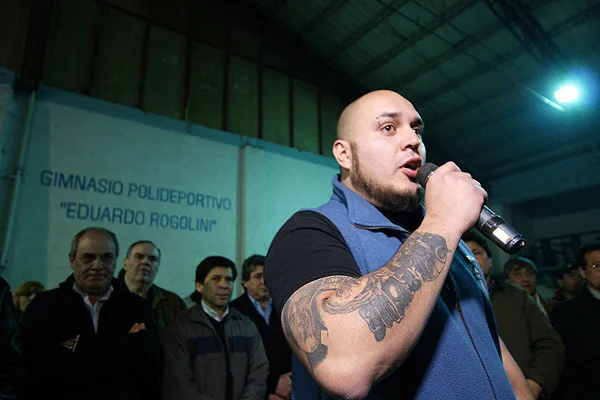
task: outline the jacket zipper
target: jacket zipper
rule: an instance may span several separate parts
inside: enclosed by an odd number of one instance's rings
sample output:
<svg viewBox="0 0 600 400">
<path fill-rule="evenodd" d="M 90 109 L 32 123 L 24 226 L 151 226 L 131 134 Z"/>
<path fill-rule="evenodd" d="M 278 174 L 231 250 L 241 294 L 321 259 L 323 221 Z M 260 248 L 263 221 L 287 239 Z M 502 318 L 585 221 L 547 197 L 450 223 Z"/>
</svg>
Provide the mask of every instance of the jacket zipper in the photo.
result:
<svg viewBox="0 0 600 400">
<path fill-rule="evenodd" d="M 465 328 L 474 349 L 482 366 L 491 388 L 495 400 L 497 400 L 497 396 L 493 384 L 486 367 L 476 346 L 475 345 L 472 335 L 464 317 L 461 306 L 459 298 L 454 288 L 453 283 L 451 290 L 455 298 L 455 305 L 460 315 L 463 324 Z"/>
</svg>

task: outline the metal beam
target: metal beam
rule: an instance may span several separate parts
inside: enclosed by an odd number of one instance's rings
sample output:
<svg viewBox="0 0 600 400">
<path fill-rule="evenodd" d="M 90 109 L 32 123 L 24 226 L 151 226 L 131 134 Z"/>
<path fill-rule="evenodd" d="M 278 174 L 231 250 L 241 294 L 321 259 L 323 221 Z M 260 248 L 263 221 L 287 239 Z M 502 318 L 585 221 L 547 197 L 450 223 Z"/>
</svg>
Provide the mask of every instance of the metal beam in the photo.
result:
<svg viewBox="0 0 600 400">
<path fill-rule="evenodd" d="M 326 7 L 301 30 L 297 35 L 301 37 L 305 36 L 310 33 L 315 31 L 324 23 L 334 14 L 340 10 L 349 0 L 334 0 Z"/>
<path fill-rule="evenodd" d="M 562 146 L 558 148 L 554 148 L 546 152 L 537 152 L 525 158 L 520 158 L 511 160 L 507 160 L 498 166 L 481 171 L 477 175 L 488 181 L 507 176 L 530 168 L 537 167 L 546 163 L 556 162 L 558 160 L 574 157 L 593 152 L 598 153 L 598 142 L 592 139 L 577 141 L 568 146 Z"/>
<path fill-rule="evenodd" d="M 543 28 L 539 22 L 533 15 L 528 7 L 523 4 L 520 0 L 484 0 L 485 3 L 497 17 L 525 48 L 530 54 L 535 59 L 543 66 L 547 67 L 561 65 L 566 65 L 567 61 L 564 55 L 552 39 L 552 38 Z"/>
<path fill-rule="evenodd" d="M 531 109 L 527 107 L 519 107 L 517 108 L 513 108 L 500 113 L 496 113 L 493 117 L 483 122 L 462 128 L 460 132 L 452 131 L 445 132 L 445 140 L 452 140 L 457 139 L 459 135 L 464 137 L 472 132 L 477 132 L 482 130 L 491 125 L 498 125 L 502 123 L 506 123 L 508 119 L 516 118 L 531 112 Z M 500 89 L 492 94 L 481 97 L 475 100 L 475 104 L 482 104 L 507 94 L 507 90 Z M 512 140 L 513 136 L 517 136 L 521 135 L 521 131 L 510 131 L 502 138 L 508 141 Z M 457 115 L 468 110 L 473 108 L 471 103 L 471 107 L 461 106 L 461 110 L 457 110 Z M 435 126 L 444 125 L 446 124 L 442 124 L 443 119 L 439 121 L 436 119 L 435 124 L 429 124 Z M 449 112 L 444 115 L 450 116 L 452 112 Z M 469 151 L 476 151 L 472 147 Z"/>
<path fill-rule="evenodd" d="M 464 74 L 459 78 L 453 80 L 447 84 L 412 100 L 416 104 L 422 104 L 434 100 L 440 96 L 487 72 L 493 71 L 499 66 L 509 61 L 518 57 L 523 50 L 520 46 L 507 54 L 497 56 L 488 63 L 482 64 Z M 553 37 L 557 36 L 571 28 L 586 20 L 600 17 L 600 4 L 596 4 L 595 6 L 580 13 L 550 30 L 549 34 Z M 447 120 L 455 117 L 460 114 L 473 108 L 473 103 L 469 102 L 449 110 L 435 119 L 435 125 L 441 124 Z M 504 92 L 496 92 L 476 98 L 474 104 L 481 105 L 497 97 L 514 87 L 514 85 L 509 85 Z M 510 81 L 514 84 L 516 82 Z"/>
<path fill-rule="evenodd" d="M 331 58 L 333 58 L 347 50 L 350 46 L 358 41 L 369 32 L 394 13 L 399 8 L 411 0 L 396 0 L 389 4 L 371 18 L 356 31 L 349 36 L 336 46 L 327 52 Z"/>
<path fill-rule="evenodd" d="M 337 79 L 333 82 L 325 82 L 331 84 L 329 90 L 333 92 L 345 100 L 349 98 L 353 99 L 359 95 L 363 94 L 368 91 L 363 85 L 351 79 L 346 71 L 336 64 L 332 58 L 318 50 L 302 37 L 297 37 L 292 30 L 273 17 L 269 17 L 267 13 L 256 5 L 256 3 L 250 0 L 227 0 L 228 4 L 235 9 L 240 21 L 245 20 L 258 21 L 258 27 L 263 30 L 257 34 L 284 36 L 290 38 L 288 49 L 289 54 L 293 55 L 301 53 L 311 55 L 319 64 L 320 71 L 336 74 Z M 256 26 L 247 26 L 247 29 L 251 30 Z M 290 71 L 283 71 L 289 75 Z"/>
<path fill-rule="evenodd" d="M 266 14 L 269 18 L 273 18 L 281 9 L 285 4 L 288 0 L 275 0 L 268 9 Z"/>
<path fill-rule="evenodd" d="M 420 77 L 437 68 L 443 63 L 452 59 L 475 45 L 497 33 L 500 26 L 500 24 L 490 27 L 476 37 L 468 35 L 460 42 L 438 56 L 430 60 L 424 65 L 412 70 L 397 78 L 393 83 L 385 85 L 384 87 L 397 88 L 408 82 L 412 82 Z"/>
<path fill-rule="evenodd" d="M 434 30 L 445 24 L 449 20 L 455 17 L 472 6 L 480 0 L 471 0 L 469 1 L 460 1 L 452 7 L 447 10 L 438 18 L 428 24 L 415 34 L 402 40 L 397 46 L 373 60 L 353 75 L 356 79 L 360 79 L 365 75 L 379 68 L 396 57 L 404 51 L 416 44 L 416 43 L 430 34 Z"/>
<path fill-rule="evenodd" d="M 443 63 L 456 57 L 465 52 L 474 46 L 489 38 L 498 32 L 502 25 L 500 22 L 489 27 L 475 36 L 467 35 L 461 41 L 457 43 L 450 49 L 436 57 L 430 60 L 425 64 L 403 75 L 395 80 L 394 83 L 386 85 L 386 87 L 395 88 L 399 87 L 407 82 L 411 82 L 437 68 Z M 531 8 L 535 9 L 543 5 L 547 4 L 547 0 L 538 0 L 530 4 Z"/>
<path fill-rule="evenodd" d="M 26 86 L 37 87 L 42 78 L 46 49 L 50 28 L 50 22 L 55 3 L 55 0 L 34 0 L 31 5 L 25 47 L 21 72 L 22 81 Z"/>
<path fill-rule="evenodd" d="M 457 88 L 469 81 L 483 74 L 494 70 L 494 66 L 500 65 L 512 60 L 521 53 L 522 49 L 518 48 L 508 53 L 496 57 L 488 63 L 482 64 L 470 70 L 461 76 L 450 81 L 444 85 L 424 94 L 412 99 L 413 103 L 417 104 L 421 104 L 432 101 L 449 91 Z M 469 108 L 473 108 L 473 104 L 469 104 Z M 450 111 L 445 114 L 451 115 Z M 460 105 L 457 109 L 464 106 Z"/>
</svg>

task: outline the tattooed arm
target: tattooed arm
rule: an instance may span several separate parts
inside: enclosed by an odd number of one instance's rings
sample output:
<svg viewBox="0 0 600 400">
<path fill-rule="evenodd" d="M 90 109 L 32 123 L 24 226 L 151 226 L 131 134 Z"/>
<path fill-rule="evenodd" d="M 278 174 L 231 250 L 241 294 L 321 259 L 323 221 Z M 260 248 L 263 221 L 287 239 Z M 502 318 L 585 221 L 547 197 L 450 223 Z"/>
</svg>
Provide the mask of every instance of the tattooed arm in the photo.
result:
<svg viewBox="0 0 600 400">
<path fill-rule="evenodd" d="M 447 272 L 452 255 L 443 236 L 416 230 L 387 265 L 377 271 L 362 277 L 332 276 L 316 280 L 303 286 L 290 297 L 283 308 L 282 319 L 286 335 L 293 349 L 307 368 L 325 389 L 339 395 L 363 397 L 371 386 L 403 361 L 418 339 L 428 319 Z"/>
<path fill-rule="evenodd" d="M 344 276 L 331 276 L 315 280 L 301 287 L 290 296 L 282 309 L 282 321 L 285 333 L 294 351 L 322 388 L 335 395 L 347 398 L 361 398 L 367 395 L 373 385 L 400 365 L 408 355 L 418 340 L 429 318 L 446 276 L 455 250 L 462 233 L 473 225 L 478 213 L 464 210 L 480 207 L 485 193 L 479 188 L 479 201 L 466 201 L 460 196 L 449 196 L 446 200 L 455 202 L 458 206 L 444 208 L 437 204 L 430 208 L 421 226 L 406 241 L 388 264 L 374 272 L 359 278 Z M 458 183 L 464 179 L 473 187 L 472 179 L 460 172 Z M 445 186 L 458 186 L 456 177 L 447 181 Z M 443 179 L 447 172 L 440 167 L 441 173 L 435 179 Z M 432 175 L 428 188 L 434 180 Z"/>
</svg>

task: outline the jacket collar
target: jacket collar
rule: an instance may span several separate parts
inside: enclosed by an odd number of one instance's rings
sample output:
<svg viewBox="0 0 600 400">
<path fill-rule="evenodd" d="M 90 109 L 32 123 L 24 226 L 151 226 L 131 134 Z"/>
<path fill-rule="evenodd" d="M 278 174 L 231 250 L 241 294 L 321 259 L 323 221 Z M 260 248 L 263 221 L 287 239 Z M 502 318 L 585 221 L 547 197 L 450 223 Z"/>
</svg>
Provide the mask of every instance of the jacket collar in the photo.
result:
<svg viewBox="0 0 600 400">
<path fill-rule="evenodd" d="M 200 322 L 206 324 L 210 324 L 209 317 L 204 311 L 201 303 L 198 303 L 189 309 L 189 313 L 188 317 L 190 321 L 195 322 Z M 233 307 L 229 303 L 229 309 L 228 318 L 234 318 L 241 314 Z"/>
<path fill-rule="evenodd" d="M 600 299 L 599 299 L 593 294 L 592 293 L 590 288 L 586 285 L 580 296 L 581 296 L 583 300 L 585 300 L 588 304 L 593 305 L 595 306 L 600 305 Z"/>
<path fill-rule="evenodd" d="M 124 284 L 124 283 L 119 282 L 119 280 L 113 277 L 111 281 L 111 285 L 113 288 L 115 293 L 119 293 L 128 292 L 128 290 Z M 74 277 L 72 273 L 67 279 L 59 284 L 59 288 L 67 291 L 72 292 L 73 285 L 75 284 Z"/>
<path fill-rule="evenodd" d="M 169 297 L 169 293 L 164 289 L 160 287 L 153 283 L 149 289 L 148 293 L 152 292 L 152 306 L 153 308 L 159 303 L 168 299 Z"/>
<path fill-rule="evenodd" d="M 385 216 L 376 207 L 361 196 L 346 186 L 341 181 L 340 174 L 336 174 L 332 179 L 333 193 L 331 200 L 338 201 L 345 205 L 348 211 L 348 215 L 350 222 L 356 226 L 371 229 L 389 229 L 400 230 L 409 233 L 406 229 L 393 223 Z"/>
</svg>

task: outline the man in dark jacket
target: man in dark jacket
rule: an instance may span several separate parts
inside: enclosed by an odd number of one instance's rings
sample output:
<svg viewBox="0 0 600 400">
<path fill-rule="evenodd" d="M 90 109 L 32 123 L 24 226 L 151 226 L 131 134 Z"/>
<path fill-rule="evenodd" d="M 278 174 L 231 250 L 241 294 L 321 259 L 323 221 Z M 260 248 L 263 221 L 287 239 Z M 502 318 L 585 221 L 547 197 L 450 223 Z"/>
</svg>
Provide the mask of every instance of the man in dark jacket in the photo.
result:
<svg viewBox="0 0 600 400">
<path fill-rule="evenodd" d="M 559 398 L 565 400 L 587 399 L 598 398 L 600 391 L 600 380 L 597 375 L 600 368 L 600 347 L 598 343 L 600 336 L 600 243 L 589 243 L 581 247 L 576 254 L 576 264 L 580 266 L 581 272 L 586 281 L 586 287 L 580 295 L 564 302 L 556 305 L 552 317 L 552 323 L 564 341 L 566 349 L 566 364 L 562 388 Z"/>
<path fill-rule="evenodd" d="M 143 400 L 156 398 L 159 394 L 157 382 L 158 340 L 150 309 L 140 297 L 131 293 L 113 277 L 119 250 L 118 242 L 114 233 L 102 228 L 86 228 L 75 235 L 72 241 L 69 259 L 73 274 L 56 289 L 41 293 L 27 308 L 22 321 L 22 347 L 27 369 L 26 399 L 98 400 L 103 399 Z"/>
<path fill-rule="evenodd" d="M 580 268 L 575 264 L 568 264 L 559 274 L 557 281 L 559 287 L 558 287 L 552 300 L 555 303 L 559 303 L 577 296 L 585 289 L 585 283 L 581 275 Z"/>
<path fill-rule="evenodd" d="M 260 255 L 253 255 L 245 260 L 242 267 L 242 284 L 246 292 L 233 301 L 231 305 L 250 318 L 259 330 L 269 362 L 270 370 L 267 385 L 268 400 L 290 399 L 291 395 L 291 350 L 286 340 L 281 326 L 280 317 L 273 309 L 270 294 L 264 282 L 264 271 L 265 257 Z"/>
<path fill-rule="evenodd" d="M 213 256 L 203 260 L 196 269 L 196 289 L 202 300 L 196 299 L 197 305 L 177 315 L 168 328 L 163 344 L 165 356 L 165 372 L 163 382 L 163 400 L 264 400 L 266 393 L 266 383 L 269 370 L 268 363 L 259 333 L 254 325 L 247 317 L 228 305 L 231 296 L 236 273 L 235 264 L 225 257 Z"/>
<path fill-rule="evenodd" d="M 520 286 L 529 293 L 529 294 L 536 302 L 542 311 L 550 318 L 553 306 L 553 302 L 540 294 L 537 290 L 537 281 L 536 277 L 537 273 L 537 267 L 532 260 L 524 257 L 516 257 L 508 260 L 504 266 L 504 279 L 509 283 Z"/>
<path fill-rule="evenodd" d="M 154 321 L 161 337 L 166 330 L 167 326 L 174 317 L 176 315 L 187 308 L 182 299 L 177 294 L 153 284 L 160 265 L 161 259 L 161 251 L 154 243 L 148 240 L 140 240 L 130 245 L 123 263 L 123 269 L 124 273 L 123 280 L 130 291 L 144 298 L 151 307 L 153 312 Z"/>
<path fill-rule="evenodd" d="M 499 334 L 522 371 L 533 394 L 538 398 L 549 398 L 559 383 L 565 360 L 565 350 L 558 334 L 552 327 L 547 317 L 531 296 L 523 289 L 518 286 L 496 281 L 490 277 L 492 262 L 491 254 L 486 239 L 474 232 L 469 232 L 462 237 L 472 251 L 481 267 L 485 277 L 498 327 Z"/>
<path fill-rule="evenodd" d="M 5 400 L 12 400 L 17 399 L 17 378 L 21 368 L 21 357 L 17 340 L 19 317 L 13 303 L 9 284 L 0 276 L 0 399 Z"/>
</svg>

